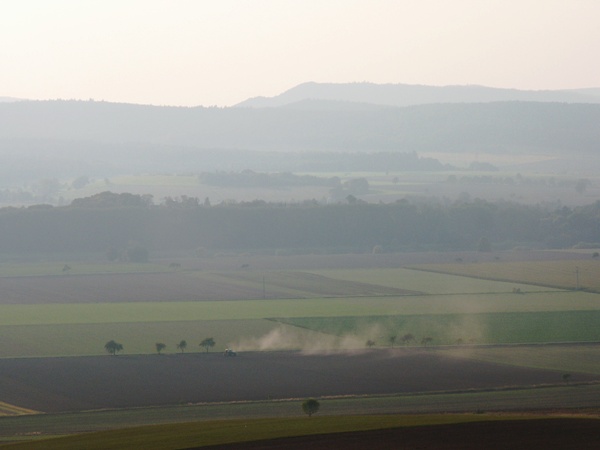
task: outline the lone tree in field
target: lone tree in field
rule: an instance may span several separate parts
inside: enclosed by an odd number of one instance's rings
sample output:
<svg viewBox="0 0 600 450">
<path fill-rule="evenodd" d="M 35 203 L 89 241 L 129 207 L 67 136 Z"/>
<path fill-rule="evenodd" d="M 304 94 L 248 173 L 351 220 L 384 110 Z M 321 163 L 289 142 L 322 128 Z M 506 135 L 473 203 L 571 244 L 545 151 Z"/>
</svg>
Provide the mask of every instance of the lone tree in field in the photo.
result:
<svg viewBox="0 0 600 450">
<path fill-rule="evenodd" d="M 157 353 L 160 354 L 162 353 L 160 352 L 166 348 L 166 344 L 158 342 L 155 345 Z"/>
<path fill-rule="evenodd" d="M 433 340 L 433 338 L 429 337 L 425 337 L 421 340 L 421 344 L 423 344 L 425 346 L 430 345 Z"/>
<path fill-rule="evenodd" d="M 365 345 L 369 348 L 372 348 L 376 343 L 372 340 L 368 339 L 370 340 L 367 340 Z"/>
<path fill-rule="evenodd" d="M 182 354 L 187 347 L 187 342 L 185 340 L 181 340 L 177 345 L 177 349 L 179 349 Z"/>
<path fill-rule="evenodd" d="M 123 350 L 123 345 L 113 340 L 111 340 L 106 343 L 104 347 L 106 351 L 110 354 L 114 356 L 118 352 Z"/>
<path fill-rule="evenodd" d="M 308 399 L 302 403 L 302 408 L 303 412 L 309 416 L 309 419 L 313 414 L 317 413 L 320 407 L 320 403 L 317 400 L 313 399 Z"/>
<path fill-rule="evenodd" d="M 216 344 L 213 338 L 212 337 L 204 339 L 199 345 L 205 348 L 207 353 L 208 353 L 209 349 L 215 346 Z"/>
<path fill-rule="evenodd" d="M 397 337 L 396 335 L 393 335 L 388 338 L 388 342 L 389 342 L 391 347 L 393 347 L 396 341 Z"/>
</svg>

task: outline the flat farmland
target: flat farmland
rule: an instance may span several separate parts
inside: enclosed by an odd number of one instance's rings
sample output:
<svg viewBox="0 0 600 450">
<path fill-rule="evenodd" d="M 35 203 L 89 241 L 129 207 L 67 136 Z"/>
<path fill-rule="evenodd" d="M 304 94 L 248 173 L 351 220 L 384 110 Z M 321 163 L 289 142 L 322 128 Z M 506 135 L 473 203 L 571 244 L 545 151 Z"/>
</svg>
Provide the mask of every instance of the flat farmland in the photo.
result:
<svg viewBox="0 0 600 450">
<path fill-rule="evenodd" d="M 587 258 L 554 260 L 520 261 L 504 262 L 500 261 L 488 262 L 465 263 L 425 264 L 412 266 L 416 269 L 485 279 L 506 281 L 567 289 L 581 289 L 600 293 L 600 261 L 589 256 Z"/>
<path fill-rule="evenodd" d="M 418 345 L 423 336 L 433 337 L 432 345 L 455 344 L 460 338 L 464 344 L 486 344 L 516 342 L 549 342 L 598 341 L 598 310 L 591 310 L 586 298 L 593 295 L 578 292 L 554 300 L 541 298 L 529 304 L 482 303 L 477 298 L 471 300 L 481 312 L 466 313 L 470 304 L 455 296 L 427 297 L 422 304 L 415 298 L 375 298 L 233 301 L 174 303 L 140 303 L 64 305 L 0 305 L 0 335 L 4 344 L 0 349 L 0 357 L 97 355 L 104 353 L 103 344 L 112 338 L 123 344 L 125 354 L 155 353 L 155 342 L 166 343 L 166 353 L 178 352 L 174 345 L 183 339 L 189 343 L 188 351 L 199 351 L 198 342 L 207 337 L 214 337 L 219 351 L 228 346 L 244 350 L 307 349 L 329 351 L 341 348 L 363 348 L 367 339 L 373 339 L 379 346 L 389 346 L 388 337 L 397 334 L 399 345 L 402 334 L 411 333 L 417 338 L 411 345 Z M 276 320 L 264 320 L 267 316 L 279 314 Z M 534 312 L 543 306 L 547 311 Z M 435 309 L 439 314 L 426 314 Z"/>
<path fill-rule="evenodd" d="M 365 283 L 417 291 L 432 294 L 442 295 L 453 294 L 508 293 L 517 288 L 524 292 L 534 292 L 549 291 L 548 287 L 526 284 L 508 281 L 501 281 L 487 280 L 469 277 L 459 273 L 455 275 L 442 273 L 429 272 L 404 268 L 366 268 L 362 269 L 323 269 L 314 272 L 329 278 Z"/>
<path fill-rule="evenodd" d="M 180 353 L 177 344 L 184 339 L 188 345 L 184 353 L 196 353 L 206 351 L 198 345 L 205 338 L 212 337 L 217 345 L 210 351 L 221 352 L 226 348 L 234 346 L 238 348 L 243 342 L 254 342 L 260 337 L 272 335 L 276 330 L 289 336 L 295 336 L 295 342 L 301 342 L 301 336 L 310 332 L 278 324 L 272 321 L 260 319 L 256 320 L 202 320 L 146 322 L 51 324 L 11 326 L 0 327 L 0 334 L 3 344 L 0 350 L 0 358 L 98 355 L 106 355 L 104 345 L 110 338 L 124 345 L 123 354 L 156 354 L 155 343 L 160 342 L 167 346 L 161 353 L 167 354 Z"/>
<path fill-rule="evenodd" d="M 72 274 L 37 276 L 8 276 L 0 277 L 0 304 L 95 303 L 138 302 L 159 302 L 233 300 L 268 298 L 306 298 L 328 296 L 365 296 L 418 294 L 419 292 L 399 288 L 367 283 L 346 281 L 304 272 L 258 272 L 237 271 L 229 272 L 171 271 L 167 272 Z"/>
<path fill-rule="evenodd" d="M 332 317 L 394 315 L 416 315 L 431 314 L 432 310 L 437 314 L 464 314 L 514 312 L 573 311 L 591 311 L 600 309 L 600 296 L 583 292 L 550 292 L 527 294 L 499 294 L 495 295 L 483 294 L 419 296 L 341 297 L 297 299 L 237 300 L 172 302 L 125 302 L 68 304 L 64 303 L 13 305 L 0 305 L 0 325 L 38 325 L 45 324 L 143 322 L 205 320 L 257 319 L 281 317 Z"/>
<path fill-rule="evenodd" d="M 450 356 L 442 352 L 404 349 L 367 351 L 356 354 L 307 355 L 295 352 L 249 352 L 232 359 L 215 353 L 206 354 L 83 357 L 73 358 L 25 358 L 0 360 L 0 396 L 8 403 L 39 411 L 53 412 L 195 403 L 358 395 L 370 395 L 488 389 L 561 383 L 561 372 L 510 366 Z M 573 374 L 573 381 L 586 382 L 600 379 L 598 375 Z"/>
<path fill-rule="evenodd" d="M 583 345 L 579 344 L 566 344 L 564 345 L 533 345 L 475 347 L 448 349 L 450 353 L 480 360 L 525 367 L 530 367 L 561 371 L 567 374 L 574 372 L 596 374 L 600 374 L 600 344 Z"/>
<path fill-rule="evenodd" d="M 402 345 L 402 336 L 410 334 L 413 338 L 407 345 L 423 345 L 423 339 L 428 339 L 427 345 L 454 345 L 475 344 L 480 345 L 538 343 L 581 342 L 600 342 L 600 310 L 587 311 L 501 312 L 482 314 L 435 314 L 357 317 L 310 317 L 278 319 L 282 323 L 327 334 L 350 338 L 358 345 L 370 340 L 381 346 L 391 346 L 389 339 L 393 335 L 397 345 Z"/>
</svg>

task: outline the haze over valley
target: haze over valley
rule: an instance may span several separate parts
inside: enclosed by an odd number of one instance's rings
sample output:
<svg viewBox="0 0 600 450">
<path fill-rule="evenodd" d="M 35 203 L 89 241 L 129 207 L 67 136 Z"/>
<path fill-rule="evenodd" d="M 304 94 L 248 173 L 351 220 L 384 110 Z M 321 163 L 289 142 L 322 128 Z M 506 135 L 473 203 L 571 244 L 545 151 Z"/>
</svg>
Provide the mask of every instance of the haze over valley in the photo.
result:
<svg viewBox="0 0 600 450">
<path fill-rule="evenodd" d="M 311 174 L 317 177 L 337 176 L 349 180 L 366 176 L 375 184 L 389 184 L 391 189 L 365 191 L 364 201 L 392 201 L 408 196 L 445 196 L 454 201 L 462 192 L 477 198 L 516 200 L 523 198 L 529 203 L 552 201 L 569 205 L 586 203 L 586 196 L 574 195 L 576 183 L 584 181 L 587 194 L 597 189 L 594 166 L 598 163 L 600 108 L 598 90 L 564 91 L 524 91 L 492 89 L 474 86 L 435 87 L 396 85 L 306 83 L 273 99 L 251 100 L 230 108 L 183 108 L 68 100 L 3 102 L 0 106 L 1 202 L 5 205 L 25 205 L 37 203 L 63 204 L 76 198 L 108 190 L 152 195 L 158 203 L 168 196 L 210 197 L 214 201 L 267 201 L 340 200 L 327 189 L 317 188 L 300 190 L 262 189 L 247 184 L 246 189 L 219 189 L 203 184 L 201 174 L 232 174 L 245 172 Z M 523 179 L 534 185 L 555 187 L 550 192 L 527 193 Z M 446 186 L 448 179 L 462 181 L 458 188 Z M 164 176 L 183 177 L 169 186 Z M 408 189 L 396 192 L 402 184 Z M 494 193 L 486 188 L 493 183 Z"/>
<path fill-rule="evenodd" d="M 599 1 L 528 0 L 322 1 L 262 0 L 258 2 L 137 0 L 96 2 L 23 0 L 4 4 L 0 20 L 0 112 L 0 394 L 0 445 L 26 449 L 357 448 L 600 448 L 600 66 L 594 60 L 600 52 Z"/>
</svg>

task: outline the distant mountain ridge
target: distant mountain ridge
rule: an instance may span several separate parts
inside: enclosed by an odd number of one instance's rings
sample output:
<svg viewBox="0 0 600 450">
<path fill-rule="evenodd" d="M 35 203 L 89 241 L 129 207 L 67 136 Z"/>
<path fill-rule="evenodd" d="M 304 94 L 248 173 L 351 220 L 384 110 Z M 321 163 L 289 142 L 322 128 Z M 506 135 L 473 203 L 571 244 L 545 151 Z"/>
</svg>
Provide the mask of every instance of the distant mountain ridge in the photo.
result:
<svg viewBox="0 0 600 450">
<path fill-rule="evenodd" d="M 274 97 L 254 97 L 239 103 L 234 107 L 259 108 L 289 106 L 309 100 L 314 101 L 338 101 L 401 107 L 425 104 L 448 103 L 480 103 L 513 101 L 536 102 L 583 103 L 600 103 L 600 88 L 596 88 L 565 90 L 524 90 L 496 88 L 474 85 L 436 86 L 400 84 L 348 83 L 325 83 L 307 82 L 292 88 Z"/>
</svg>

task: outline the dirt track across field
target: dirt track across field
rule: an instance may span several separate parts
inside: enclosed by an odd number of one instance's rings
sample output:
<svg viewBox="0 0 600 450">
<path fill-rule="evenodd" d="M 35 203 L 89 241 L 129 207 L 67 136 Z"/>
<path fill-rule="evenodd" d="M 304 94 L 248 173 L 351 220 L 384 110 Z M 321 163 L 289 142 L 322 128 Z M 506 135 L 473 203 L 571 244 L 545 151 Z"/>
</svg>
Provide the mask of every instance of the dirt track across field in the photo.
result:
<svg viewBox="0 0 600 450">
<path fill-rule="evenodd" d="M 359 354 L 303 355 L 296 352 L 248 352 L 232 358 L 215 353 L 157 355 L 5 359 L 0 360 L 0 401 L 44 412 L 52 412 L 209 402 L 245 401 L 352 395 L 370 395 L 496 388 L 510 386 L 527 386 L 559 383 L 561 374 L 553 371 L 515 367 L 447 356 L 435 351 L 403 349 L 367 351 Z M 577 375 L 577 381 L 597 380 L 599 376 Z"/>
<path fill-rule="evenodd" d="M 296 437 L 205 447 L 201 450 L 274 450 L 278 449 L 293 450 L 311 449 L 378 450 L 426 449 L 447 450 L 507 450 L 531 450 L 535 449 L 554 450 L 561 449 L 594 450 L 600 448 L 600 419 L 540 419 L 481 422 L 446 425 L 437 425 L 318 435 Z"/>
</svg>

